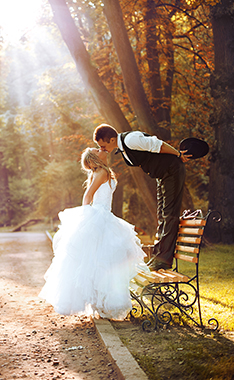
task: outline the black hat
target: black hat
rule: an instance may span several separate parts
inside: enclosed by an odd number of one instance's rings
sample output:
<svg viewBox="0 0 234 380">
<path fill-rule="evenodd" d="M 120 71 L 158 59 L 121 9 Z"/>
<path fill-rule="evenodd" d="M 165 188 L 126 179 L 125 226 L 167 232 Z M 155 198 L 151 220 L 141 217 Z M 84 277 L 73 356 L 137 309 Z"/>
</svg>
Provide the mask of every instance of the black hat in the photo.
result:
<svg viewBox="0 0 234 380">
<path fill-rule="evenodd" d="M 209 151 L 209 147 L 207 143 L 203 140 L 196 138 L 192 138 L 187 138 L 181 141 L 179 147 L 180 151 L 186 150 L 188 151 L 184 154 L 187 155 L 192 155 L 192 156 L 188 158 L 193 159 L 195 159 L 200 158 L 206 155 Z"/>
</svg>

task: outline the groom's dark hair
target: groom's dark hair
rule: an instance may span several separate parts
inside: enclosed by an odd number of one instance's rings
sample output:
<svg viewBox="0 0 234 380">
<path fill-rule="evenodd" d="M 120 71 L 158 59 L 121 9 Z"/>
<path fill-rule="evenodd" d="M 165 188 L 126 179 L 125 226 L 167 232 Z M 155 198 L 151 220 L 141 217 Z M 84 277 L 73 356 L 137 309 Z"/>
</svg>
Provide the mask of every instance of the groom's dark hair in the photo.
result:
<svg viewBox="0 0 234 380">
<path fill-rule="evenodd" d="M 97 142 L 101 139 L 104 141 L 109 143 L 111 138 L 116 138 L 118 134 L 115 128 L 107 124 L 100 124 L 94 131 L 93 135 L 93 139 L 96 143 Z"/>
</svg>

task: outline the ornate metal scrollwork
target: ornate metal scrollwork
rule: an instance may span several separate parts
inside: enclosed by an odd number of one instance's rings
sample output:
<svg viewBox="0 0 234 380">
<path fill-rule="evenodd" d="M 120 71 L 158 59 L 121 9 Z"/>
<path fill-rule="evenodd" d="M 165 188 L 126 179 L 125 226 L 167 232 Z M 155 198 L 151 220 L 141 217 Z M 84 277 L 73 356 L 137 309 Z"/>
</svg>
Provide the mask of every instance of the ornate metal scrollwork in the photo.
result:
<svg viewBox="0 0 234 380">
<path fill-rule="evenodd" d="M 187 260 L 195 263 L 196 267 L 196 272 L 193 277 L 188 279 L 188 281 L 160 282 L 161 283 L 151 282 L 146 286 L 142 287 L 141 294 L 137 295 L 131 292 L 131 297 L 136 300 L 140 308 L 140 316 L 146 316 L 147 319 L 143 321 L 142 326 L 143 330 L 150 328 L 156 329 L 160 326 L 168 326 L 173 319 L 184 316 L 194 323 L 197 326 L 201 328 L 205 328 L 202 321 L 199 290 L 198 259 L 200 250 L 202 233 L 199 234 L 200 242 L 195 242 L 189 236 L 189 240 L 185 242 L 191 245 L 185 248 L 193 247 L 195 243 L 198 244 L 199 251 L 195 252 L 197 256 L 194 261 L 190 260 Z M 186 210 L 180 218 L 184 220 L 189 219 L 195 219 L 199 221 L 193 225 L 204 227 L 207 223 L 210 217 L 213 221 L 217 223 L 221 221 L 222 217 L 220 213 L 221 212 L 209 210 L 206 216 L 204 218 L 201 210 L 192 211 Z M 219 325 L 218 321 L 214 318 L 210 318 L 208 324 L 214 331 L 218 329 Z M 183 222 L 182 220 L 181 225 L 185 225 L 189 227 L 194 224 L 189 221 Z M 131 316 L 135 317 L 137 310 L 134 306 L 131 312 Z M 181 242 L 181 236 L 184 237 L 183 227 L 182 230 L 179 241 Z M 194 313 L 195 309 L 195 304 L 198 315 Z M 177 273 L 177 265 L 173 272 Z M 206 220 L 206 223 L 200 221 L 201 219 Z M 188 252 L 192 252 L 190 249 Z"/>
<path fill-rule="evenodd" d="M 208 321 L 208 325 L 211 326 L 212 326 L 212 330 L 215 331 L 219 328 L 219 324 L 217 320 L 218 319 L 212 318 L 211 317 Z"/>
<path fill-rule="evenodd" d="M 205 218 L 208 222 L 208 220 L 212 215 L 212 219 L 215 223 L 219 223 L 222 219 L 222 216 L 220 212 L 215 210 L 209 210 L 206 216 L 205 217 Z"/>
<path fill-rule="evenodd" d="M 140 307 L 140 316 L 143 315 L 144 309 L 144 308 L 138 296 L 137 296 L 132 292 L 130 292 L 130 294 L 131 298 L 135 300 L 138 304 Z M 138 308 L 137 307 L 133 307 L 130 312 L 131 317 L 132 317 L 136 318 L 135 317 L 138 311 Z"/>
</svg>

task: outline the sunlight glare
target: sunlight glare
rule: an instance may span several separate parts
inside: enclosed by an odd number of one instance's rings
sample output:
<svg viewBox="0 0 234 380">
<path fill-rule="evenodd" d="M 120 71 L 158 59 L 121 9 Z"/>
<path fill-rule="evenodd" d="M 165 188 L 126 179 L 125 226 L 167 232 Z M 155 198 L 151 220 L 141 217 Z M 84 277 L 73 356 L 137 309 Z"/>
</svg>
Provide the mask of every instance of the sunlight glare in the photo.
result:
<svg viewBox="0 0 234 380">
<path fill-rule="evenodd" d="M 38 18 L 40 17 L 41 11 L 42 0 L 9 0 L 11 1 L 4 0 L 0 0 L 0 26 L 2 34 L 5 38 L 11 42 L 15 42 L 19 40 L 25 32 L 29 30 L 35 26 Z"/>
</svg>

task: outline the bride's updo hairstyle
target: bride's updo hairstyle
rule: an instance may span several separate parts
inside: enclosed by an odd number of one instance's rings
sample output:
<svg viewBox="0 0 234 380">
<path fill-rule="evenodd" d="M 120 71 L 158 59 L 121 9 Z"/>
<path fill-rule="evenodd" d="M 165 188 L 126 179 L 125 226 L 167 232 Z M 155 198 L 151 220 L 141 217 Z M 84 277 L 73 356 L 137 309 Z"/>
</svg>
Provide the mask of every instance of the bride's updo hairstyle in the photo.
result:
<svg viewBox="0 0 234 380">
<path fill-rule="evenodd" d="M 86 172 L 88 176 L 88 178 L 85 182 L 86 186 L 88 186 L 91 184 L 93 177 L 93 173 L 98 170 L 102 168 L 103 169 L 107 172 L 109 180 L 110 186 L 111 184 L 111 179 L 113 179 L 116 181 L 114 173 L 93 151 L 93 149 L 88 147 L 83 152 L 81 156 L 81 164 L 82 170 Z"/>
</svg>

